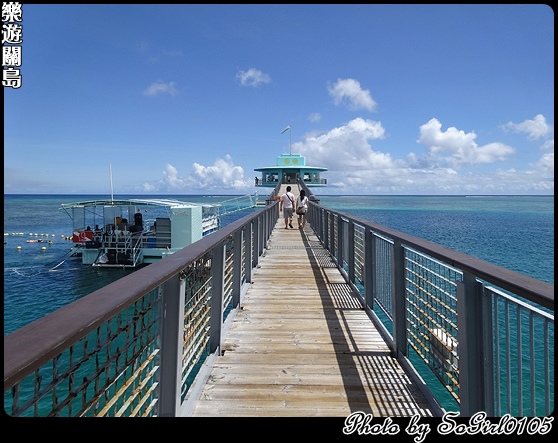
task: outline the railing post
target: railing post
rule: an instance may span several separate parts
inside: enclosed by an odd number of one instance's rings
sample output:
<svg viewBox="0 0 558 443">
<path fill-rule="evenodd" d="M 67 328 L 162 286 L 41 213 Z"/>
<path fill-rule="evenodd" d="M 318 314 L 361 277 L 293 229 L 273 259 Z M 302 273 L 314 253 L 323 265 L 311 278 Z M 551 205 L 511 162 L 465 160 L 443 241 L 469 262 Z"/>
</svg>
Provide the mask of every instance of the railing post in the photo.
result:
<svg viewBox="0 0 558 443">
<path fill-rule="evenodd" d="M 271 234 L 276 223 L 274 222 L 276 221 L 275 214 L 275 210 L 271 211 L 266 212 L 267 217 L 267 221 L 266 242 L 266 249 L 268 245 L 268 240 Z"/>
<path fill-rule="evenodd" d="M 158 415 L 162 417 L 177 417 L 180 406 L 181 379 L 182 365 L 182 352 L 184 329 L 185 283 L 177 274 L 165 283 L 160 289 L 160 309 L 159 313 L 160 329 L 159 347 L 160 345 L 159 394 L 159 407 Z"/>
<path fill-rule="evenodd" d="M 463 272 L 463 282 L 457 282 L 458 349 L 459 386 L 460 406 L 460 416 L 469 417 L 477 412 L 484 411 L 484 362 L 483 335 L 482 328 L 484 324 L 482 304 L 482 285 L 473 274 Z M 491 330 L 485 332 L 491 335 Z"/>
<path fill-rule="evenodd" d="M 275 226 L 278 221 L 279 217 L 279 204 L 276 204 L 274 207 L 273 213 L 271 221 L 269 236 L 270 234 L 270 237 Z"/>
<path fill-rule="evenodd" d="M 336 258 L 335 243 L 335 216 L 334 214 L 330 212 L 329 215 L 328 220 L 329 224 L 328 229 L 328 249 L 335 259 Z"/>
<path fill-rule="evenodd" d="M 494 347 L 493 338 L 494 331 L 492 297 L 484 295 L 484 286 L 478 282 L 480 286 L 479 291 L 481 291 L 483 316 L 483 343 L 482 348 L 485 354 L 484 361 L 484 410 L 490 418 L 496 416 L 495 385 Z M 500 415 L 500 410 L 497 414 Z"/>
<path fill-rule="evenodd" d="M 249 223 L 243 228 L 244 234 L 244 258 L 246 278 L 247 283 L 252 283 L 253 257 L 253 223 Z"/>
<path fill-rule="evenodd" d="M 309 222 L 311 225 L 315 234 L 317 235 L 318 239 L 321 239 L 321 214 L 322 210 L 319 206 L 315 205 L 309 205 L 310 209 L 309 220 Z"/>
<path fill-rule="evenodd" d="M 331 249 L 331 242 L 330 244 L 331 239 L 330 228 L 329 228 L 331 224 L 331 212 L 328 211 L 330 210 L 324 209 L 324 245 L 327 250 L 331 253 L 333 252 Z"/>
<path fill-rule="evenodd" d="M 326 222 L 324 218 L 325 218 L 326 214 L 326 210 L 320 207 L 319 220 L 319 236 L 322 243 L 325 247 L 325 230 Z"/>
<path fill-rule="evenodd" d="M 349 219 L 348 226 L 348 240 L 347 244 L 348 248 L 347 254 L 348 258 L 347 257 L 348 267 L 348 278 L 351 283 L 355 283 L 355 226 L 353 221 Z"/>
<path fill-rule="evenodd" d="M 211 271 L 212 277 L 211 300 L 210 333 L 209 349 L 210 353 L 220 352 L 223 320 L 224 275 L 226 250 L 226 245 L 222 243 L 214 247 L 213 251 Z"/>
<path fill-rule="evenodd" d="M 365 255 L 364 260 L 364 287 L 365 305 L 372 310 L 374 309 L 375 283 L 375 244 L 376 244 L 374 235 L 370 229 L 365 227 L 364 244 L 364 251 Z"/>
<path fill-rule="evenodd" d="M 407 357 L 407 335 L 406 312 L 407 297 L 406 296 L 405 271 L 405 254 L 402 242 L 394 239 L 392 259 L 392 293 L 393 315 L 393 323 L 394 341 L 396 352 L 401 354 Z"/>
<path fill-rule="evenodd" d="M 345 272 L 344 263 L 344 222 L 341 216 L 339 214 L 337 217 L 337 261 L 338 267 L 342 270 L 343 274 Z"/>
<path fill-rule="evenodd" d="M 233 255 L 233 269 L 232 292 L 232 307 L 235 308 L 239 306 L 240 302 L 240 298 L 242 283 L 242 264 L 243 256 L 242 252 L 243 248 L 243 229 L 239 229 L 234 235 L 233 242 L 234 242 Z"/>
<path fill-rule="evenodd" d="M 258 218 L 259 224 L 259 242 L 258 257 L 261 257 L 265 248 L 266 244 L 265 240 L 266 238 L 266 230 L 265 232 L 266 227 L 264 218 L 261 214 Z"/>
<path fill-rule="evenodd" d="M 263 239 L 264 249 L 268 248 L 267 247 L 267 244 L 268 232 L 270 224 L 270 216 L 269 212 L 262 216 L 263 228 Z"/>
<path fill-rule="evenodd" d="M 323 213 L 323 236 L 322 243 L 326 249 L 327 250 L 331 252 L 330 248 L 329 239 L 329 230 L 330 212 L 324 208 Z"/>
<path fill-rule="evenodd" d="M 308 223 L 311 225 L 313 230 L 316 234 L 318 238 L 320 237 L 319 230 L 319 210 L 318 206 L 313 205 L 309 204 L 308 214 L 307 215 L 308 219 Z"/>
<path fill-rule="evenodd" d="M 252 221 L 252 231 L 253 247 L 252 268 L 256 268 L 259 262 L 260 250 L 260 221 L 258 217 Z"/>
<path fill-rule="evenodd" d="M 307 215 L 309 224 L 311 225 L 314 231 L 318 236 L 319 238 L 319 210 L 318 206 L 313 205 L 309 204 L 308 214 Z"/>
</svg>

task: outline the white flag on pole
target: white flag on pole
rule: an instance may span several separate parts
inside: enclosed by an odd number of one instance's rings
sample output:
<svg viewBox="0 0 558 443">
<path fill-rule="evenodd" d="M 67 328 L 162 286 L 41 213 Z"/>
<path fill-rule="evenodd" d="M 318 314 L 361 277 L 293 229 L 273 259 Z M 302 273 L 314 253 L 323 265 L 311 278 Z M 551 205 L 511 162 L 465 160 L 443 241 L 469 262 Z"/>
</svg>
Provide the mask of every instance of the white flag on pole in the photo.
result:
<svg viewBox="0 0 558 443">
<path fill-rule="evenodd" d="M 290 124 L 289 126 L 288 126 L 284 129 L 282 130 L 281 134 L 282 134 L 291 128 Z"/>
</svg>

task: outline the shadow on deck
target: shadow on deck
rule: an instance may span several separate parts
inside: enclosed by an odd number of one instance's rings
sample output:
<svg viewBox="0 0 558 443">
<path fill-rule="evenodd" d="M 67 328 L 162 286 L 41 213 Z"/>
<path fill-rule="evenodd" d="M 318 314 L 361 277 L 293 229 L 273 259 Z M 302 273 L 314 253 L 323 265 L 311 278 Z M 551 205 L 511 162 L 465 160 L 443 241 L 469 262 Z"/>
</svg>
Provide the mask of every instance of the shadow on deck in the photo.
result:
<svg viewBox="0 0 558 443">
<path fill-rule="evenodd" d="M 223 343 L 221 355 L 217 359 L 191 415 L 195 417 L 221 416 L 268 417 L 345 417 L 357 411 L 380 417 L 434 416 L 427 401 L 419 389 L 406 374 L 363 309 L 359 300 L 309 226 L 302 230 L 285 228 L 282 216 L 277 222 L 266 251 L 254 273 L 253 283 L 248 290 L 237 315 Z"/>
</svg>

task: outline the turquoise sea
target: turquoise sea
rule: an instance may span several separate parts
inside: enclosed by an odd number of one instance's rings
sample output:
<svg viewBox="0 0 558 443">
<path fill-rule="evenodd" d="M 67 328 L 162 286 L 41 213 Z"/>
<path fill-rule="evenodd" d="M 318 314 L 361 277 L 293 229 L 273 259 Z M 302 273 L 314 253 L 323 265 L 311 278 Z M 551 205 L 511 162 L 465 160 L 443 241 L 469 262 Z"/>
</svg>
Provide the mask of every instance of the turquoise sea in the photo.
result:
<svg viewBox="0 0 558 443">
<path fill-rule="evenodd" d="M 320 195 L 316 191 L 322 205 L 431 241 L 549 283 L 554 284 L 554 196 L 338 196 Z M 82 265 L 79 259 L 70 258 L 71 242 L 62 238 L 72 233 L 72 223 L 69 217 L 59 206 L 63 203 L 107 197 L 91 195 L 4 195 L 4 331 L 5 335 L 55 310 L 72 302 L 133 271 L 120 269 L 102 269 Z M 234 196 L 195 196 L 187 195 L 147 196 L 141 198 L 157 197 L 173 198 L 191 202 L 214 203 L 224 202 Z M 246 210 L 223 216 L 222 227 L 246 215 Z M 27 239 L 45 239 L 40 243 L 27 243 Z M 118 196 L 118 198 L 131 198 L 135 196 Z"/>
</svg>

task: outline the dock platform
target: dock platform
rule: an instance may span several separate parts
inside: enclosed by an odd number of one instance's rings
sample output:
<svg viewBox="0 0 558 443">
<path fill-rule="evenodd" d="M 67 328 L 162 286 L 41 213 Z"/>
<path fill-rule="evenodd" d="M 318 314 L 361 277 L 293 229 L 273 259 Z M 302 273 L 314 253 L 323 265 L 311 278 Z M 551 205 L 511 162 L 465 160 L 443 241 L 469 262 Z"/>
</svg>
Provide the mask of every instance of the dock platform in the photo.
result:
<svg viewBox="0 0 558 443">
<path fill-rule="evenodd" d="M 293 228 L 285 229 L 282 214 L 276 224 L 266 251 L 254 273 L 254 280 L 241 303 L 241 307 L 223 342 L 222 353 L 217 358 L 192 412 L 193 417 L 346 417 L 358 411 L 378 417 L 435 416 L 426 399 L 395 358 L 333 261 L 328 251 L 322 246 L 309 225 L 298 230 L 295 214 Z"/>
</svg>

